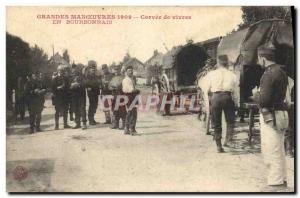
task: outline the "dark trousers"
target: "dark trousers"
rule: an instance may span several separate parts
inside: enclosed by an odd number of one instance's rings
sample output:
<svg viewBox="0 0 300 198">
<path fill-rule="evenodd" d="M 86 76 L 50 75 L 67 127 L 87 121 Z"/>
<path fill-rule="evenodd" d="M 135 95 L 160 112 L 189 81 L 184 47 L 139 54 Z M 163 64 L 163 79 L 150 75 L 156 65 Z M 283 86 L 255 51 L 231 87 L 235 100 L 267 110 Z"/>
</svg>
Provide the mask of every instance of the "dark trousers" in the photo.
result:
<svg viewBox="0 0 300 198">
<path fill-rule="evenodd" d="M 214 137 L 216 140 L 222 138 L 222 111 L 224 111 L 227 127 L 233 128 L 234 127 L 235 113 L 234 101 L 232 100 L 231 93 L 229 92 L 215 92 L 217 93 L 213 93 L 212 100 L 211 99 L 212 105 L 212 116 L 214 127 Z"/>
<path fill-rule="evenodd" d="M 88 116 L 89 121 L 94 121 L 94 116 L 96 112 L 98 105 L 98 95 L 90 95 L 88 96 L 89 100 Z"/>
<path fill-rule="evenodd" d="M 72 108 L 75 114 L 75 121 L 77 125 L 80 125 L 81 120 L 84 124 L 85 124 L 87 120 L 86 117 L 86 97 L 84 96 L 78 96 L 80 97 L 76 97 L 72 98 Z"/>
<path fill-rule="evenodd" d="M 114 127 L 118 127 L 119 126 L 119 122 L 121 118 L 123 124 L 125 124 L 126 120 L 126 116 L 127 112 L 126 113 L 126 108 L 125 106 L 121 106 L 118 110 L 113 110 L 112 121 Z"/>
<path fill-rule="evenodd" d="M 16 116 L 20 115 L 21 120 L 23 120 L 25 115 L 25 100 L 23 97 L 16 100 Z"/>
<path fill-rule="evenodd" d="M 137 118 L 137 108 L 135 107 L 130 110 L 127 110 L 126 118 L 125 123 L 126 130 L 127 129 L 134 131 L 135 129 Z"/>
<path fill-rule="evenodd" d="M 29 109 L 29 116 L 30 128 L 33 129 L 35 128 L 38 129 L 40 128 L 41 116 L 41 115 L 43 108 L 43 104 L 38 103 L 40 102 L 33 103 L 35 102 L 29 104 L 29 106 L 28 111 Z"/>
<path fill-rule="evenodd" d="M 70 119 L 73 118 L 74 110 L 74 108 L 72 104 L 72 99 L 70 98 L 68 106 L 69 116 L 70 114 Z"/>
<path fill-rule="evenodd" d="M 120 119 L 122 120 L 122 124 L 125 125 L 126 115 L 127 111 L 126 113 L 126 106 L 124 105 L 120 106 L 116 108 L 116 102 L 118 95 L 114 95 L 113 99 L 111 100 L 112 118 L 112 123 L 113 127 L 119 127 L 119 123 Z M 120 102 L 125 102 L 121 100 Z"/>
<path fill-rule="evenodd" d="M 66 127 L 67 123 L 67 117 L 69 104 L 66 100 L 66 102 L 60 102 L 55 105 L 55 125 L 58 126 L 59 124 L 59 115 L 62 114 L 63 116 L 63 122 Z"/>
</svg>

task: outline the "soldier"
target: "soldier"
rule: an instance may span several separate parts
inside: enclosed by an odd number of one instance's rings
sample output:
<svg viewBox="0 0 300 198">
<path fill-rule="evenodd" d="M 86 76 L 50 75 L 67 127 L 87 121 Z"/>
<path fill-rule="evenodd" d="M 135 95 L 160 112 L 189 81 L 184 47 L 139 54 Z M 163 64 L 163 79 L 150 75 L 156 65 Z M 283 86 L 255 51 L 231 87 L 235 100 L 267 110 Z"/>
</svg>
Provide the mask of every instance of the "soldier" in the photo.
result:
<svg viewBox="0 0 300 198">
<path fill-rule="evenodd" d="M 68 100 L 68 108 L 67 108 L 69 113 L 70 119 L 70 121 L 74 121 L 74 117 L 73 115 L 74 113 L 73 108 L 71 102 L 72 104 L 71 94 L 69 91 Z M 66 67 L 65 73 L 66 77 L 69 81 L 71 81 L 71 72 L 72 72 L 70 67 Z M 68 83 L 70 84 L 70 82 Z"/>
<path fill-rule="evenodd" d="M 85 80 L 86 80 L 86 87 L 89 100 L 89 106 L 88 113 L 89 125 L 94 125 L 99 124 L 95 121 L 94 117 L 98 106 L 98 98 L 100 94 L 101 80 L 96 75 L 96 67 L 97 65 L 95 61 L 91 60 L 89 62 L 88 60 L 87 76 Z"/>
<path fill-rule="evenodd" d="M 63 116 L 64 129 L 65 128 L 71 128 L 68 124 L 67 116 L 68 112 L 69 92 L 69 81 L 65 74 L 65 68 L 68 66 L 64 65 L 59 65 L 57 69 L 57 76 L 52 79 L 52 90 L 53 94 L 52 101 L 55 107 L 55 130 L 59 130 L 59 118 L 60 112 Z"/>
<path fill-rule="evenodd" d="M 72 66 L 71 79 L 70 89 L 71 99 L 71 104 L 75 114 L 75 120 L 76 126 L 72 129 L 77 129 L 81 127 L 81 120 L 83 124 L 82 129 L 83 130 L 87 129 L 86 122 L 86 95 L 85 85 L 81 70 L 80 68 L 79 68 L 75 65 Z"/>
<path fill-rule="evenodd" d="M 288 126 L 288 117 L 287 108 L 284 101 L 286 95 L 288 80 L 287 76 L 283 69 L 283 65 L 276 64 L 275 59 L 275 48 L 271 46 L 262 46 L 258 48 L 258 63 L 266 69 L 260 81 L 260 91 L 258 100 L 260 109 L 261 142 L 261 147 L 264 160 L 267 166 L 267 182 L 270 188 L 273 190 L 284 188 L 287 186 L 286 167 L 284 144 L 284 132 Z"/>
<path fill-rule="evenodd" d="M 44 102 L 45 102 L 44 96 L 46 93 L 46 88 L 43 83 L 40 82 L 37 78 L 36 74 L 32 74 L 25 86 L 25 92 L 27 96 L 28 102 L 28 106 L 30 125 L 30 133 L 34 133 L 34 129 L 36 129 L 36 133 L 41 131 L 40 125 L 41 119 L 41 114 L 44 106 Z"/>
<path fill-rule="evenodd" d="M 25 112 L 25 82 L 24 77 L 20 76 L 19 76 L 17 80 L 16 98 L 16 108 L 17 116 L 20 115 L 20 119 L 23 120 L 24 120 Z"/>
<path fill-rule="evenodd" d="M 231 141 L 234 128 L 235 114 L 235 103 L 236 95 L 235 91 L 237 90 L 236 87 L 237 83 L 236 79 L 236 75 L 228 69 L 228 59 L 227 55 L 218 55 L 218 62 L 217 69 L 208 73 L 206 77 L 207 83 L 207 94 L 211 92 L 212 96 L 211 97 L 211 106 L 212 118 L 214 126 L 214 138 L 216 142 L 218 152 L 223 154 L 224 150 L 222 147 L 221 141 L 222 137 L 222 112 L 223 110 L 225 115 L 227 126 L 226 137 L 224 142 L 224 146 L 230 146 Z"/>
<path fill-rule="evenodd" d="M 110 91 L 108 86 L 113 76 L 113 74 L 109 72 L 109 70 L 107 64 L 103 64 L 102 67 L 102 91 L 101 95 L 104 96 L 111 95 L 111 91 Z M 103 124 L 111 124 L 111 119 L 110 110 L 106 110 L 109 109 L 109 101 L 108 97 L 105 97 L 105 100 L 103 101 L 105 109 L 104 111 L 105 117 L 105 123 Z"/>
<path fill-rule="evenodd" d="M 124 103 L 124 99 L 123 101 L 121 97 L 123 95 L 122 88 L 122 82 L 124 78 L 124 77 L 121 73 L 121 67 L 117 65 L 114 65 L 113 68 L 114 76 L 110 82 L 109 85 L 109 89 L 112 93 L 113 97 L 112 102 L 112 113 L 113 111 L 112 120 L 112 124 L 111 128 L 113 129 L 117 129 L 124 130 L 125 126 L 126 112 L 126 107 Z M 120 96 L 120 98 L 118 102 L 120 102 L 121 103 L 117 106 L 116 107 L 117 97 Z M 120 119 L 122 120 L 122 124 L 120 128 L 119 127 L 119 123 Z"/>
<path fill-rule="evenodd" d="M 137 103 L 135 104 L 134 104 L 136 96 L 139 94 L 139 90 L 137 89 L 136 88 L 136 83 L 134 79 L 133 72 L 133 67 L 131 66 L 127 66 L 125 73 L 125 77 L 122 82 L 122 90 L 124 93 L 128 98 L 128 103 L 126 104 L 127 110 L 126 118 L 125 123 L 125 129 L 124 134 L 128 134 L 135 135 L 137 134 L 137 132 L 135 128 L 136 127 L 137 115 L 137 106 L 136 108 Z"/>
</svg>

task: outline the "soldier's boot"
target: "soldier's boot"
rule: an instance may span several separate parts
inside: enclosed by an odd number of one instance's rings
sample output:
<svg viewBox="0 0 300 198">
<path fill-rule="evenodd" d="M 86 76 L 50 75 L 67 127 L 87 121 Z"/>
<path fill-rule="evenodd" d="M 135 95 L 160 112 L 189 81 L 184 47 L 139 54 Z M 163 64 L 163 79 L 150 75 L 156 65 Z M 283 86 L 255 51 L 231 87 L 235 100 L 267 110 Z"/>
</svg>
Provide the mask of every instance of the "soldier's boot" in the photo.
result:
<svg viewBox="0 0 300 198">
<path fill-rule="evenodd" d="M 115 121 L 113 122 L 112 123 L 112 124 L 110 128 L 113 129 L 118 129 L 119 127 L 118 123 Z"/>
<path fill-rule="evenodd" d="M 86 122 L 84 122 L 83 121 L 82 130 L 86 130 L 87 128 Z"/>
<path fill-rule="evenodd" d="M 119 127 L 119 117 L 117 113 L 115 112 L 114 111 L 112 118 L 112 122 L 111 129 L 118 129 Z"/>
<path fill-rule="evenodd" d="M 56 112 L 55 115 L 55 130 L 59 130 L 59 113 Z"/>
<path fill-rule="evenodd" d="M 217 148 L 217 152 L 220 153 L 224 153 L 225 152 L 223 148 L 222 147 L 221 139 L 217 139 L 215 140 L 216 142 Z"/>
<path fill-rule="evenodd" d="M 70 115 L 70 121 L 74 121 L 74 118 L 73 113 L 68 114 Z"/>
<path fill-rule="evenodd" d="M 96 125 L 97 124 L 95 120 L 91 119 L 89 121 L 89 125 Z"/>
<path fill-rule="evenodd" d="M 30 128 L 30 134 L 34 133 L 34 127 L 32 125 Z"/>
<path fill-rule="evenodd" d="M 136 128 L 134 128 L 130 130 L 130 134 L 133 136 L 138 134 L 138 132 L 134 129 Z"/>
<path fill-rule="evenodd" d="M 76 121 L 76 125 L 71 129 L 76 129 L 81 128 L 80 121 Z"/>
<path fill-rule="evenodd" d="M 67 116 L 68 115 L 64 116 L 66 115 L 63 116 L 64 125 L 64 129 L 67 129 L 72 127 L 68 125 Z"/>
<path fill-rule="evenodd" d="M 36 117 L 36 130 L 37 132 L 41 132 L 42 131 L 40 127 L 41 119 L 41 114 L 38 114 Z"/>
<path fill-rule="evenodd" d="M 36 132 L 42 132 L 41 128 L 40 127 L 40 120 L 38 121 L 36 121 Z"/>
<path fill-rule="evenodd" d="M 121 128 L 120 126 L 119 128 L 120 130 L 124 130 L 125 128 L 125 120 L 122 120 Z"/>
<path fill-rule="evenodd" d="M 125 134 L 126 135 L 130 134 L 129 126 L 128 123 L 125 123 L 124 135 Z"/>
<path fill-rule="evenodd" d="M 111 118 L 110 111 L 104 111 L 105 116 L 105 120 L 106 120 L 104 124 L 111 124 L 112 122 L 111 123 Z"/>
</svg>

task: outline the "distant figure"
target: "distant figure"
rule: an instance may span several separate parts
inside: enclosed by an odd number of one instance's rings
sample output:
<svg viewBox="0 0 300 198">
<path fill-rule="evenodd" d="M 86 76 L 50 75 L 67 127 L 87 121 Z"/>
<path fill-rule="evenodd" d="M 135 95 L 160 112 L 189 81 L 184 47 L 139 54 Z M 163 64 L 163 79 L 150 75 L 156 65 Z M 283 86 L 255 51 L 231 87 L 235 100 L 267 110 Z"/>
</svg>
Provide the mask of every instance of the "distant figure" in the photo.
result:
<svg viewBox="0 0 300 198">
<path fill-rule="evenodd" d="M 88 62 L 88 73 L 85 80 L 86 90 L 87 88 L 87 94 L 89 99 L 89 103 L 88 114 L 89 125 L 95 125 L 99 123 L 95 121 L 95 116 L 98 105 L 99 98 L 98 98 L 100 94 L 101 81 L 99 77 L 97 76 L 96 75 L 96 70 L 97 64 L 95 61 L 91 60 L 89 61 Z"/>
<path fill-rule="evenodd" d="M 211 92 L 212 93 L 211 100 L 211 104 L 212 118 L 214 126 L 214 138 L 216 142 L 217 147 L 217 151 L 220 153 L 224 152 L 221 142 L 222 136 L 222 112 L 223 110 L 225 115 L 227 126 L 226 137 L 224 142 L 224 146 L 231 146 L 231 143 L 233 135 L 235 118 L 235 95 L 236 87 L 237 83 L 236 76 L 233 72 L 228 69 L 228 59 L 227 55 L 218 55 L 218 62 L 216 70 L 210 72 L 205 79 L 207 80 L 207 94 Z"/>
<path fill-rule="evenodd" d="M 74 112 L 71 102 L 71 95 L 70 90 L 69 88 L 68 99 L 68 112 L 70 117 L 70 121 L 74 121 Z M 68 84 L 70 84 L 71 76 L 71 69 L 70 67 L 66 67 L 65 70 L 65 76 L 68 80 L 69 81 Z"/>
<path fill-rule="evenodd" d="M 66 69 L 64 69 L 68 66 L 64 65 L 59 65 L 57 69 L 57 76 L 52 79 L 52 86 L 53 98 L 52 96 L 53 103 L 55 107 L 55 130 L 59 130 L 59 118 L 60 112 L 63 116 L 63 120 L 64 128 L 71 128 L 68 124 L 67 113 L 68 115 L 69 95 L 69 87 L 70 89 L 69 81 L 66 75 L 65 74 Z"/>
<path fill-rule="evenodd" d="M 112 101 L 112 113 L 113 111 L 112 120 L 112 124 L 111 128 L 113 129 L 117 129 L 124 130 L 125 128 L 126 111 L 126 107 L 123 99 L 119 98 L 119 104 L 123 103 L 122 105 L 116 106 L 118 95 L 119 97 L 123 96 L 122 87 L 122 82 L 124 78 L 124 77 L 121 73 L 121 67 L 117 65 L 114 65 L 112 69 L 113 69 L 114 76 L 110 82 L 109 85 L 109 89 L 112 93 L 113 98 Z M 122 122 L 122 124 L 119 128 L 119 123 L 120 119 Z"/>
<path fill-rule="evenodd" d="M 75 123 L 76 123 L 75 127 L 72 128 L 75 129 L 81 128 L 81 120 L 82 122 L 82 130 L 88 129 L 87 128 L 86 121 L 87 123 L 86 114 L 86 94 L 84 78 L 83 78 L 81 70 L 78 66 L 74 65 L 72 68 L 71 73 L 71 82 L 70 86 L 71 100 L 72 109 L 73 109 L 75 116 Z"/>
<path fill-rule="evenodd" d="M 101 94 L 103 98 L 103 95 L 106 99 L 102 102 L 105 104 L 103 104 L 105 108 L 104 112 L 105 116 L 105 120 L 104 124 L 111 124 L 111 118 L 109 100 L 107 97 L 104 96 L 111 95 L 111 91 L 109 89 L 109 83 L 111 80 L 113 76 L 113 75 L 109 70 L 107 64 L 103 64 L 101 70 L 102 68 L 102 92 Z"/>
<path fill-rule="evenodd" d="M 134 99 L 138 96 L 140 90 L 136 89 L 136 81 L 133 79 L 135 79 L 133 75 L 133 67 L 131 66 L 127 66 L 125 73 L 125 77 L 122 82 L 122 90 L 124 93 L 128 98 L 128 102 L 126 106 L 127 107 L 127 111 L 125 125 L 125 129 L 124 134 L 128 134 L 135 135 L 137 134 L 136 128 L 137 116 L 137 108 L 136 106 L 138 103 L 139 102 Z"/>
<path fill-rule="evenodd" d="M 41 120 L 41 114 L 44 107 L 44 103 L 45 101 L 44 97 L 46 93 L 46 88 L 43 82 L 39 81 L 39 80 L 36 75 L 35 73 L 31 74 L 25 86 L 25 92 L 27 96 L 28 102 L 28 106 L 30 125 L 30 133 L 34 133 L 35 128 L 36 132 L 40 132 L 41 130 L 40 126 Z"/>
<path fill-rule="evenodd" d="M 26 102 L 25 95 L 25 84 L 26 80 L 21 76 L 19 76 L 17 80 L 16 98 L 16 116 L 20 115 L 20 119 L 23 120 L 24 120 L 25 114 L 25 106 Z"/>
<path fill-rule="evenodd" d="M 261 66 L 265 68 L 265 71 L 260 81 L 260 89 L 259 98 L 260 116 L 261 138 L 261 148 L 263 157 L 267 167 L 267 183 L 272 190 L 284 188 L 287 186 L 287 176 L 284 145 L 284 133 L 288 126 L 288 115 L 287 108 L 284 102 L 286 95 L 288 80 L 287 76 L 281 65 L 276 64 L 275 59 L 275 48 L 271 47 L 262 46 L 258 48 L 258 61 Z"/>
</svg>

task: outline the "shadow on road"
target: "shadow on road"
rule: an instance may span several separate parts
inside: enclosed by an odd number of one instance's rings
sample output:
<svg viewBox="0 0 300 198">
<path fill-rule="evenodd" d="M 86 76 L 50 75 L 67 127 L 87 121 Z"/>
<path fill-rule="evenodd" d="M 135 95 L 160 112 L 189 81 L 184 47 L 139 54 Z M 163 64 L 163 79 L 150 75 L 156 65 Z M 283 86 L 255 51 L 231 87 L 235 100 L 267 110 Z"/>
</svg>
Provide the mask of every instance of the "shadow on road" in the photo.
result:
<svg viewBox="0 0 300 198">
<path fill-rule="evenodd" d="M 254 154 L 262 152 L 261 151 L 260 136 L 260 131 L 258 130 L 254 130 L 254 133 L 252 138 L 251 145 L 249 142 L 248 137 L 238 137 L 233 139 L 233 143 L 234 147 L 230 148 L 230 152 L 234 155 Z M 239 133 L 241 133 L 240 131 Z M 245 132 L 244 133 L 245 135 Z"/>
<path fill-rule="evenodd" d="M 143 136 L 147 135 L 145 136 L 150 135 L 156 135 L 168 133 L 168 134 L 171 133 L 178 133 L 183 132 L 185 131 L 180 131 L 176 130 L 178 131 L 170 130 L 166 130 L 164 131 L 156 132 L 142 133 L 138 134 L 138 135 Z"/>
</svg>

